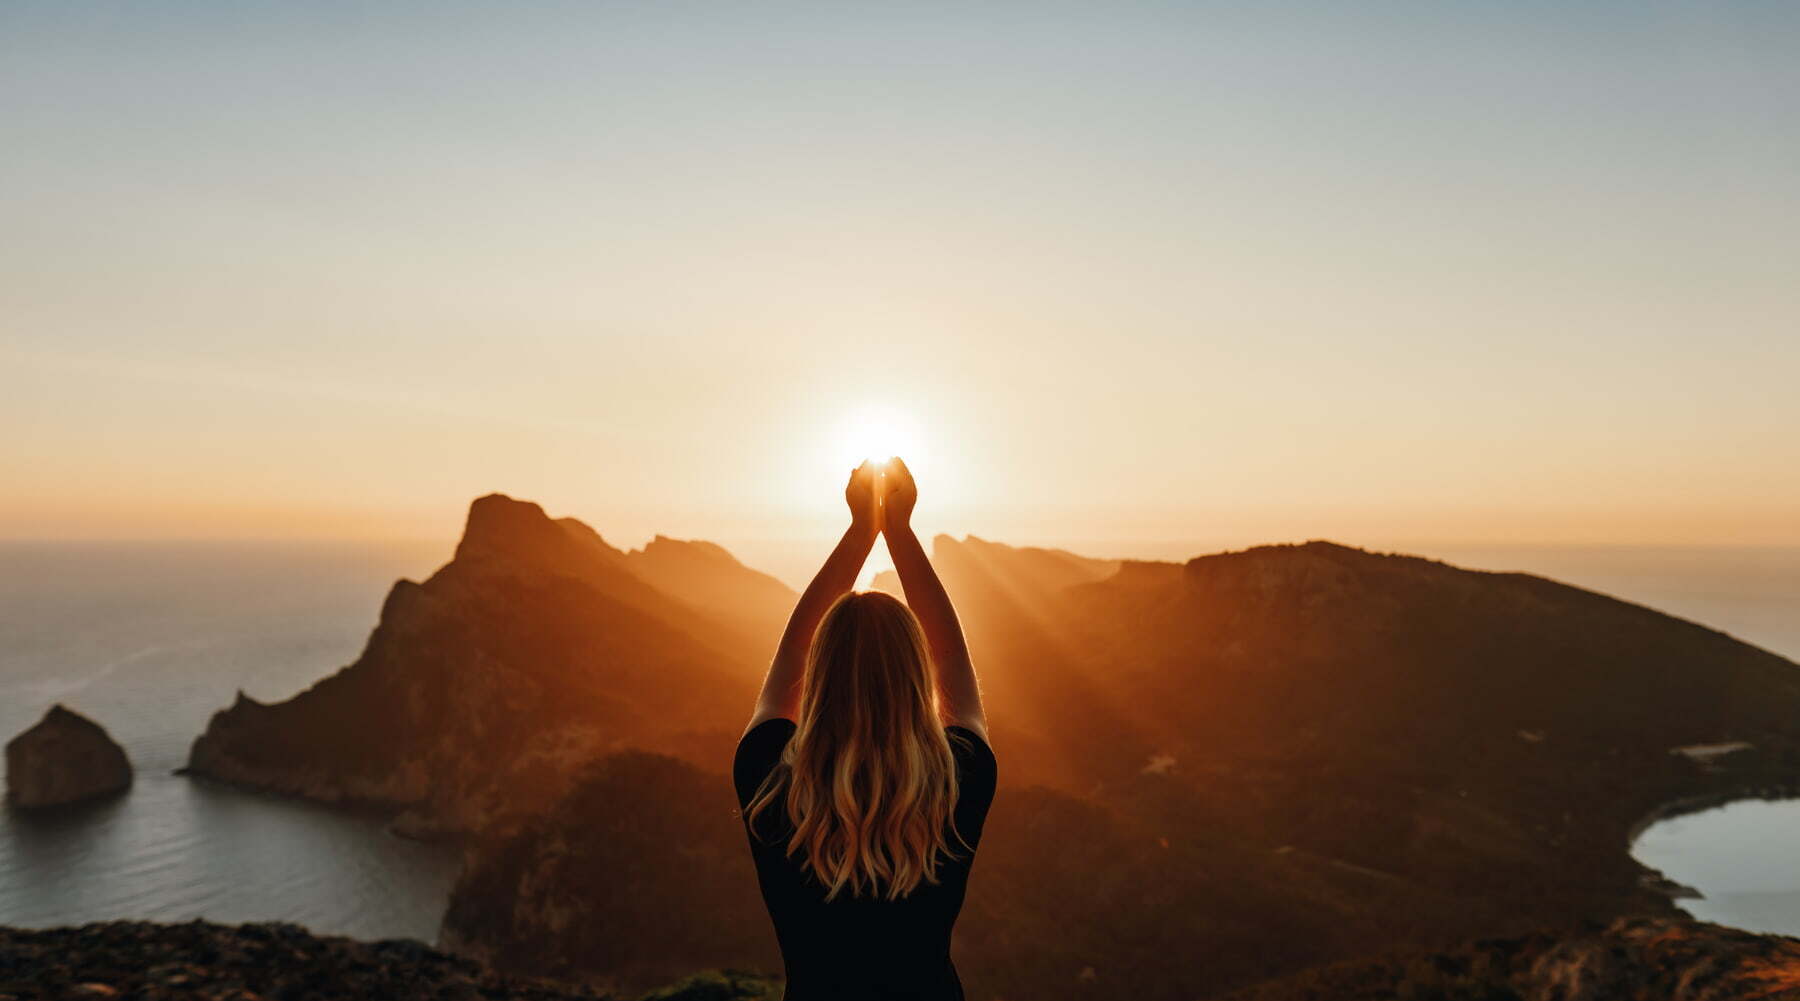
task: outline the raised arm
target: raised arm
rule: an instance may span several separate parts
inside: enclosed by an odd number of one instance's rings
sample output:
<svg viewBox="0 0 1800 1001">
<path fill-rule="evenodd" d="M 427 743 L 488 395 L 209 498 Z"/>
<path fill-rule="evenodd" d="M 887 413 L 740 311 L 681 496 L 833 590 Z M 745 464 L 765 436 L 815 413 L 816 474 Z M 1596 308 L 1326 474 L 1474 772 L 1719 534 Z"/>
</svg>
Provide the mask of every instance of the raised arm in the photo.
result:
<svg viewBox="0 0 1800 1001">
<path fill-rule="evenodd" d="M 867 461 L 851 473 L 845 496 L 851 511 L 851 525 L 798 600 L 766 676 L 746 732 L 770 718 L 797 719 L 806 659 L 819 623 L 834 601 L 852 589 L 880 531 L 879 507 L 875 492 L 876 468 Z"/>
<path fill-rule="evenodd" d="M 957 614 L 920 541 L 913 532 L 909 521 L 918 494 L 911 473 L 900 458 L 892 459 L 884 476 L 883 526 L 889 550 L 909 604 L 922 625 L 933 667 L 943 722 L 963 726 L 987 739 L 986 723 L 976 676 Z"/>
</svg>

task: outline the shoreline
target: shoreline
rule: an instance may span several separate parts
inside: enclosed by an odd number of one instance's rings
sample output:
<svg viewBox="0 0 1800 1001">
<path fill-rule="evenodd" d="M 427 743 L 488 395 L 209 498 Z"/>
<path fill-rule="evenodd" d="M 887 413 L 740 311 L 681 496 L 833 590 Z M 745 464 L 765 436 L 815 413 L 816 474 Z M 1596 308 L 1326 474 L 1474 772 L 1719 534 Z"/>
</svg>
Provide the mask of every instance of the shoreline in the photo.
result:
<svg viewBox="0 0 1800 1001">
<path fill-rule="evenodd" d="M 1709 900 L 1702 889 L 1675 880 L 1662 870 L 1647 865 L 1636 854 L 1636 843 L 1648 829 L 1663 821 L 1700 813 L 1747 801 L 1779 802 L 1800 799 L 1800 783 L 1777 783 L 1764 783 L 1711 793 L 1683 797 L 1663 803 L 1643 816 L 1628 829 L 1626 840 L 1627 855 L 1640 868 L 1639 887 L 1667 900 L 1671 905 L 1692 917 L 1679 903 L 1684 900 Z"/>
<path fill-rule="evenodd" d="M 1645 831 L 1656 823 L 1725 806 L 1735 802 L 1753 800 L 1772 802 L 1800 799 L 1800 781 L 1793 782 L 1761 783 L 1750 786 L 1742 786 L 1729 790 L 1683 797 L 1660 804 L 1628 827 L 1625 839 L 1627 852 L 1634 852 L 1636 843 Z"/>
</svg>

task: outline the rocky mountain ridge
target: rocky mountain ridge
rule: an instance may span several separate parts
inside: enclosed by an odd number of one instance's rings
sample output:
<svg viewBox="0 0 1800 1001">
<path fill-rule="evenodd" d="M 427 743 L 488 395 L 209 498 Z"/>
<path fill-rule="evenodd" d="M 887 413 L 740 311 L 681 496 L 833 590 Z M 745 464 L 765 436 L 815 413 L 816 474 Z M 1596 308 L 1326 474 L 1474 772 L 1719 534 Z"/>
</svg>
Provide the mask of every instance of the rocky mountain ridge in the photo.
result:
<svg viewBox="0 0 1800 1001">
<path fill-rule="evenodd" d="M 1626 852 L 1633 825 L 1666 804 L 1792 786 L 1800 771 L 1800 667 L 1711 630 L 1618 600 L 1527 575 L 1488 573 L 1320 542 L 1216 554 L 1180 563 L 1114 561 L 938 536 L 933 560 L 957 604 L 979 666 L 1003 776 L 955 945 L 972 996 L 1194 998 L 1394 947 L 1445 949 L 1472 938 L 1674 913 L 1658 882 Z M 661 541 L 628 555 L 585 526 L 506 498 L 482 498 L 454 560 L 423 584 L 398 584 L 359 662 L 280 707 L 243 702 L 215 720 L 195 747 L 195 771 L 325 799 L 362 799 L 410 808 L 408 827 L 469 833 L 469 861 L 445 918 L 443 943 L 511 971 L 550 974 L 635 992 L 697 964 L 769 968 L 776 958 L 723 772 L 765 659 L 787 602 L 720 549 Z M 1743 744 L 1730 755 L 1699 761 L 1670 748 Z M 654 558 L 685 571 L 662 580 L 632 563 Z"/>
<path fill-rule="evenodd" d="M 712 595 L 739 589 L 766 610 L 780 585 L 711 547 L 665 540 L 629 555 L 577 520 L 548 518 L 539 506 L 492 494 L 474 501 L 456 557 L 424 582 L 398 581 L 384 603 L 378 624 L 359 660 L 281 704 L 264 705 L 240 693 L 195 742 L 186 770 L 190 774 L 329 803 L 374 804 L 406 810 L 400 828 L 421 835 L 502 828 L 548 808 L 561 795 L 572 772 L 606 751 L 635 746 L 714 760 L 727 752 L 759 680 L 761 630 L 736 609 L 706 613 Z"/>
</svg>

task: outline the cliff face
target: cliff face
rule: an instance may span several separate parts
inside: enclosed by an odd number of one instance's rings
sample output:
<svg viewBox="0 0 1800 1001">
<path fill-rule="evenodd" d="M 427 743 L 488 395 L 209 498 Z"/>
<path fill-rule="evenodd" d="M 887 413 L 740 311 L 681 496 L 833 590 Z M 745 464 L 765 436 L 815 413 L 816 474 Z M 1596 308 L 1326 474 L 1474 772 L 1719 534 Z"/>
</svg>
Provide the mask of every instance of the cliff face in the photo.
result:
<svg viewBox="0 0 1800 1001">
<path fill-rule="evenodd" d="M 18 808 L 41 808 L 59 806 L 116 794 L 131 787 L 134 772 L 124 751 L 100 725 L 59 705 L 54 705 L 38 723 L 8 742 L 5 749 L 7 801 Z"/>
<path fill-rule="evenodd" d="M 741 727 L 767 655 L 734 619 L 736 609 L 717 611 L 677 596 L 728 592 L 734 577 L 766 594 L 768 580 L 726 558 L 668 568 L 660 558 L 629 558 L 579 521 L 549 519 L 538 506 L 495 495 L 476 500 L 454 559 L 422 584 L 401 580 L 388 596 L 368 645 L 356 662 L 284 703 L 266 706 L 244 696 L 215 716 L 190 753 L 189 773 L 326 802 L 363 802 L 408 808 L 400 828 L 418 834 L 503 827 L 542 812 L 562 794 L 574 772 L 600 754 L 626 747 L 664 750 L 714 761 L 727 754 Z M 634 565 L 656 576 L 658 587 L 633 570 Z"/>
</svg>

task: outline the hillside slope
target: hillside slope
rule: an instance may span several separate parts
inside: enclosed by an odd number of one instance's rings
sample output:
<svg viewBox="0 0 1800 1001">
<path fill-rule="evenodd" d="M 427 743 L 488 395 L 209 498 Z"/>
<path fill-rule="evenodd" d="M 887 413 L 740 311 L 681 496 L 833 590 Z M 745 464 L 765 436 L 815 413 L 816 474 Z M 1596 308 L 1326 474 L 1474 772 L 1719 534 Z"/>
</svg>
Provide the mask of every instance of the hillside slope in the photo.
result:
<svg viewBox="0 0 1800 1001">
<path fill-rule="evenodd" d="M 959 606 L 981 670 L 1003 776 L 955 945 L 972 996 L 1190 998 L 1402 944 L 1445 949 L 1464 939 L 1673 911 L 1626 851 L 1632 825 L 1666 802 L 1788 788 L 1800 774 L 1800 668 L 1719 633 L 1604 596 L 1529 576 L 1484 573 L 1318 542 L 1198 558 L 1186 564 L 1121 563 L 1110 568 L 988 542 L 937 538 L 934 559 Z M 445 927 L 507 965 L 601 978 L 618 929 L 599 910 L 616 863 L 555 869 L 565 845 L 608 822 L 608 804 L 631 800 L 616 778 L 606 794 L 579 794 L 523 837 L 479 849 Z M 723 775 L 691 828 L 728 855 L 738 836 Z M 637 871 L 674 864 L 674 849 L 629 839 L 589 852 L 629 854 Z M 1751 749 L 1702 765 L 1670 749 L 1726 739 L 1751 743 Z M 512 926 L 470 917 L 517 910 L 566 916 L 562 936 L 547 936 L 535 919 Z M 721 938 L 722 963 L 767 963 L 772 944 Z M 737 898 L 721 911 L 755 923 L 756 907 Z M 683 899 L 718 899 L 683 877 Z"/>
</svg>

